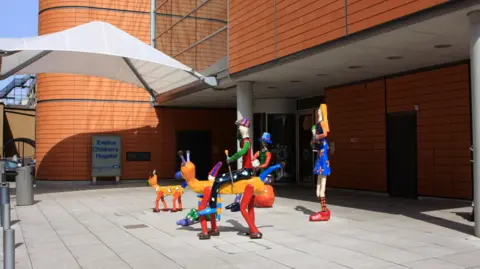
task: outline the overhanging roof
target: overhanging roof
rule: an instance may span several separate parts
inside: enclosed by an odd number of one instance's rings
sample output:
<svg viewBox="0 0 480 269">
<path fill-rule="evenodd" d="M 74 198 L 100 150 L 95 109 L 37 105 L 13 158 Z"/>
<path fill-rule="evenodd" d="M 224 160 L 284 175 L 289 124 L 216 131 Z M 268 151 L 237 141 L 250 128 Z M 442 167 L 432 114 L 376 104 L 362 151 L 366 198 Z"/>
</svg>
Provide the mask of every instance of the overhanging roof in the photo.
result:
<svg viewBox="0 0 480 269">
<path fill-rule="evenodd" d="M 30 38 L 0 38 L 0 80 L 15 74 L 54 73 L 76 74 L 103 77 L 128 83 L 147 89 L 152 96 L 159 100 L 166 100 L 171 95 L 178 95 L 179 91 L 193 92 L 216 86 L 216 79 L 212 77 L 206 77 L 196 71 L 110 24 L 103 22 L 95 21 L 59 32 Z"/>
</svg>

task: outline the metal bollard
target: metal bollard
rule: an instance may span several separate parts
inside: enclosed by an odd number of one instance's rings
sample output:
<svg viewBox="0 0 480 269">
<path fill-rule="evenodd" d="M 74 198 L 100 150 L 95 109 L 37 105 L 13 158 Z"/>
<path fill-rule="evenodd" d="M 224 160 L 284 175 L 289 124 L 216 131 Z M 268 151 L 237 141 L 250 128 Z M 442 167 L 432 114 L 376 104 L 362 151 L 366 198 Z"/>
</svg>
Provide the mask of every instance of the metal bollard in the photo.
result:
<svg viewBox="0 0 480 269">
<path fill-rule="evenodd" d="M 6 204 L 10 205 L 10 203 L 9 184 L 7 183 L 2 182 L 0 185 L 0 218 L 1 216 L 0 225 L 5 229 L 10 228 L 10 206 L 8 206 L 8 215 L 6 220 L 4 214 L 5 210 L 4 208 Z M 4 224 L 7 219 L 8 221 L 8 225 L 4 227 Z"/>
<path fill-rule="evenodd" d="M 1 219 L 1 224 L 4 230 L 10 228 L 10 203 L 9 184 L 7 183 L 2 183 L 0 186 L 0 205 L 1 213 L 0 211 Z"/>
<path fill-rule="evenodd" d="M 14 230 L 10 228 L 11 222 L 10 207 L 10 203 L 9 184 L 4 182 L 0 183 L 0 200 L 2 221 L 3 231 L 3 260 L 4 258 L 3 267 L 5 269 L 15 269 L 15 243 Z"/>
<path fill-rule="evenodd" d="M 3 268 L 6 269 L 15 269 L 15 231 L 12 229 L 7 229 L 3 231 L 3 243 L 4 249 L 3 254 L 4 264 Z"/>
<path fill-rule="evenodd" d="M 3 230 L 6 230 L 11 228 L 11 217 L 10 208 L 10 204 L 6 204 L 1 206 L 2 213 L 2 222 Z"/>
</svg>

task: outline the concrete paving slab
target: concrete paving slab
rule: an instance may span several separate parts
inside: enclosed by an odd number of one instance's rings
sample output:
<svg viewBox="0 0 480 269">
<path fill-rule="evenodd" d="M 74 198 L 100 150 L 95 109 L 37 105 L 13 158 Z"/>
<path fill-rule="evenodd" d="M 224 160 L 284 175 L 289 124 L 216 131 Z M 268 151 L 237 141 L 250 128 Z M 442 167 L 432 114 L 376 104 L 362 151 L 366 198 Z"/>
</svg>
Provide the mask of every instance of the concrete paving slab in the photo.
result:
<svg viewBox="0 0 480 269">
<path fill-rule="evenodd" d="M 98 269 L 103 268 L 115 269 L 132 268 L 122 258 L 117 255 L 110 249 L 104 245 L 84 245 L 80 246 L 73 246 L 69 248 L 76 260 L 81 266 L 81 268 Z"/>
<path fill-rule="evenodd" d="M 450 255 L 439 257 L 438 258 L 438 259 L 449 262 L 454 264 L 463 266 L 468 267 L 480 266 L 480 251 L 472 251 L 474 252 L 469 252 Z"/>
<path fill-rule="evenodd" d="M 37 204 L 25 207 L 12 207 L 12 219 L 20 221 L 15 223 L 16 239 L 20 244 L 17 249 L 17 268 L 100 268 L 168 268 L 230 268 L 371 268 L 388 269 L 411 268 L 463 268 L 480 266 L 480 239 L 473 237 L 472 223 L 460 218 L 455 212 L 468 211 L 469 202 L 433 200 L 412 201 L 354 192 L 329 191 L 329 207 L 332 211 L 331 221 L 313 223 L 308 221 L 308 215 L 319 208 L 312 189 L 298 191 L 294 188 L 276 189 L 276 201 L 273 208 L 256 209 L 256 222 L 264 237 L 260 240 L 253 240 L 241 234 L 249 229 L 241 215 L 225 210 L 219 223 L 221 235 L 206 241 L 198 241 L 199 224 L 186 228 L 178 227 L 175 222 L 186 215 L 189 208 L 196 207 L 197 199 L 189 189 L 182 198 L 185 211 L 176 213 L 167 212 L 155 213 L 151 211 L 155 195 L 149 187 L 126 187 L 122 185 L 83 187 L 72 191 L 43 189 L 36 197 Z M 234 196 L 224 196 L 224 204 L 232 203 Z"/>
<path fill-rule="evenodd" d="M 433 258 L 429 259 L 428 259 L 411 263 L 404 264 L 409 268 L 416 269 L 462 269 L 466 268 L 466 267 L 458 265 L 444 261 Z"/>
</svg>

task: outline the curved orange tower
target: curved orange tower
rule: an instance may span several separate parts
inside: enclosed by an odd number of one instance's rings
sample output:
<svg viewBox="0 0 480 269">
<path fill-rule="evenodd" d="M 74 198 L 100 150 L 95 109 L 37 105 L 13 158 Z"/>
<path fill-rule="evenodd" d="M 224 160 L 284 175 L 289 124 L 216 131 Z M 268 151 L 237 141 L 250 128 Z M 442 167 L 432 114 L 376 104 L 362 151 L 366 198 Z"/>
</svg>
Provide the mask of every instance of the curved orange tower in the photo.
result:
<svg viewBox="0 0 480 269">
<path fill-rule="evenodd" d="M 212 131 L 212 141 L 217 142 L 223 147 L 232 143 L 222 138 L 221 131 L 222 126 L 214 126 L 210 119 L 222 114 L 226 122 L 231 122 L 235 112 L 227 113 L 205 110 L 195 111 L 195 116 L 189 115 L 193 122 L 193 127 L 174 120 L 192 112 L 178 109 L 161 109 L 151 107 L 148 93 L 143 89 L 116 81 L 95 77 L 61 74 L 38 74 L 36 136 L 37 180 L 91 180 L 91 136 L 104 133 L 122 135 L 122 179 L 140 179 L 148 176 L 148 172 L 157 169 L 160 177 L 171 177 L 175 171 L 175 130 L 191 128 L 208 129 Z M 110 0 L 98 1 L 76 0 L 39 0 L 39 35 L 60 31 L 92 21 L 105 21 L 123 30 L 145 42 L 150 43 L 150 0 Z M 135 162 L 126 162 L 126 152 L 151 152 L 151 161 Z M 172 15 L 174 19 L 182 16 Z"/>
</svg>

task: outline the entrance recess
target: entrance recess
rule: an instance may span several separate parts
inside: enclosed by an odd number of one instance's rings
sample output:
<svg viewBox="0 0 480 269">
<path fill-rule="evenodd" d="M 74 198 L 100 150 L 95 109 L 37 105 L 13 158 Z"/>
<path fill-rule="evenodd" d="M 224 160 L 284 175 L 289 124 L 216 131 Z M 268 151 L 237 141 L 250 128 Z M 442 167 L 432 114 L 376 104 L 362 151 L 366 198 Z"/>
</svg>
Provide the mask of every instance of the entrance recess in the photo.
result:
<svg viewBox="0 0 480 269">
<path fill-rule="evenodd" d="M 395 197 L 412 198 L 417 198 L 418 195 L 417 188 L 417 117 L 416 112 L 403 112 L 399 113 L 391 113 L 387 115 L 387 158 L 388 180 L 388 190 L 390 195 Z"/>
<path fill-rule="evenodd" d="M 298 137 L 298 167 L 299 171 L 298 174 L 298 182 L 300 183 L 313 182 L 313 164 L 314 158 L 312 149 L 310 144 L 312 136 L 311 128 L 313 124 L 313 116 L 311 110 L 309 112 L 298 115 L 298 123 L 297 127 Z"/>
<path fill-rule="evenodd" d="M 212 153 L 211 139 L 211 135 L 210 131 L 188 130 L 190 131 L 177 131 L 176 138 L 176 146 L 177 150 L 184 150 L 182 151 L 191 150 L 191 155 L 190 160 L 195 164 L 196 168 L 196 175 L 198 179 L 206 179 L 209 172 L 212 167 L 211 157 Z M 180 162 L 179 158 L 176 158 L 177 162 L 175 171 L 178 171 L 180 166 Z"/>
<path fill-rule="evenodd" d="M 254 116 L 254 122 L 253 120 L 254 126 L 254 138 L 258 139 L 259 138 L 261 137 L 264 132 L 266 132 L 266 113 L 255 113 Z M 256 141 L 254 141 L 255 151 L 259 150 L 260 149 L 259 145 L 261 144 Z"/>
<path fill-rule="evenodd" d="M 279 182 L 293 181 L 295 178 L 295 131 L 295 114 L 268 114 L 267 119 L 268 132 L 271 134 L 272 144 L 271 152 L 272 154 L 272 164 L 277 164 L 283 161 L 286 163 L 285 168 L 277 172 L 277 176 L 275 181 Z"/>
</svg>

